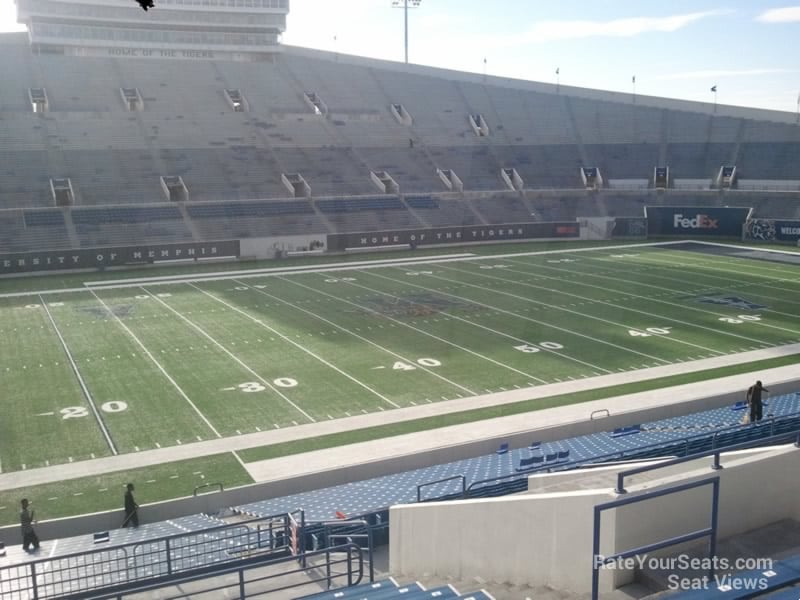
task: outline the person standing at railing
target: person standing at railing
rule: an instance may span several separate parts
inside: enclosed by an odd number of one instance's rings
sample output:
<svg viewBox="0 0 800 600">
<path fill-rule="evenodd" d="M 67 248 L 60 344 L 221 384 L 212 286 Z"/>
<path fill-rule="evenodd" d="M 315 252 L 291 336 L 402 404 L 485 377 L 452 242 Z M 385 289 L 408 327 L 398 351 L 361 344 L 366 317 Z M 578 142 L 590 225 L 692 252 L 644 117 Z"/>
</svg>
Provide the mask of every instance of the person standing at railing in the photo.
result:
<svg viewBox="0 0 800 600">
<path fill-rule="evenodd" d="M 762 383 L 759 379 L 756 383 L 747 390 L 747 399 L 750 409 L 750 423 L 754 423 L 760 421 L 762 418 L 763 407 L 762 396 L 762 392 L 769 392 L 769 389 L 763 387 Z"/>
<path fill-rule="evenodd" d="M 33 552 L 38 551 L 40 546 L 38 537 L 33 527 L 34 519 L 34 511 L 29 509 L 29 501 L 25 497 L 21 502 L 20 522 L 23 541 L 22 548 L 27 553 L 32 544 Z"/>
<path fill-rule="evenodd" d="M 126 492 L 124 496 L 124 502 L 125 518 L 121 527 L 138 527 L 139 523 L 138 514 L 139 505 L 135 502 L 133 494 L 134 488 L 134 483 L 128 483 L 126 487 Z"/>
</svg>

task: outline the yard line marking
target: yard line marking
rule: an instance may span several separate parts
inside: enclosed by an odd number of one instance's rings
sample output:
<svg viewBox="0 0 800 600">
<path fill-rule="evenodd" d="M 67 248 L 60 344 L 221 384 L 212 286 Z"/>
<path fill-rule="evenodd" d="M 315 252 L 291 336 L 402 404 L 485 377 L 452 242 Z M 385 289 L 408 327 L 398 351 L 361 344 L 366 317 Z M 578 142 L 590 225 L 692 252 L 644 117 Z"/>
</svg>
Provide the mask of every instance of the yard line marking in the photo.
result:
<svg viewBox="0 0 800 600">
<path fill-rule="evenodd" d="M 346 333 L 359 339 L 381 350 L 386 353 L 396 357 L 405 362 L 416 362 L 408 358 L 358 334 L 338 324 L 307 309 L 302 308 L 294 304 L 276 296 L 267 293 L 261 290 L 256 289 L 255 292 L 267 295 L 287 306 L 306 313 L 339 329 Z M 453 386 L 461 389 L 474 396 L 474 392 L 468 388 L 441 375 L 422 365 L 417 364 L 416 367 Z M 281 277 L 277 278 L 283 281 L 291 281 Z M 397 407 L 400 405 L 390 402 Z"/>
<path fill-rule="evenodd" d="M 433 334 L 378 312 L 378 311 L 322 291 L 310 286 L 284 278 L 279 279 L 287 281 L 316 293 L 330 297 L 335 300 L 343 302 L 383 317 L 393 322 L 446 344 L 490 362 L 498 366 L 515 372 L 522 375 L 536 379 L 538 378 L 501 362 L 464 347 Z M 384 293 L 370 288 L 350 282 L 346 282 L 350 285 L 383 294 Z M 384 294 L 385 296 L 395 297 L 390 294 Z M 544 380 L 539 379 L 543 384 Z"/>
<path fill-rule="evenodd" d="M 527 287 L 579 298 L 623 310 L 641 314 L 691 327 L 702 328 L 716 333 L 718 330 L 705 326 L 688 323 L 672 317 L 668 317 L 600 300 L 595 300 L 565 291 L 519 282 L 506 278 L 453 268 L 443 267 L 448 270 L 471 275 L 498 280 L 509 283 L 513 283 Z M 642 327 L 636 327 L 613 321 L 555 305 L 551 305 L 530 299 L 526 300 L 549 306 L 554 309 L 564 311 L 624 328 L 642 331 Z M 659 336 L 663 339 L 722 355 L 726 353 L 716 350 L 675 337 L 669 336 Z M 526 272 L 513 269 L 504 269 L 511 273 L 526 274 Z M 548 276 L 542 276 L 548 279 L 563 280 L 559 278 Z M 582 283 L 576 282 L 581 285 L 586 285 L 590 287 L 600 287 Z M 507 293 L 494 290 L 505 295 Z M 637 297 L 634 293 L 629 295 Z M 653 300 L 657 302 L 665 302 L 658 300 Z"/>
<path fill-rule="evenodd" d="M 448 315 L 448 319 L 454 319 L 493 333 L 511 340 L 528 344 L 533 344 L 531 342 L 491 328 L 455 315 Z M 549 352 L 565 359 L 576 362 L 594 369 L 599 369 L 607 373 L 611 372 L 600 367 L 551 349 L 541 348 L 542 351 Z M 390 297 L 395 298 L 400 301 L 407 302 L 413 304 L 420 304 L 417 302 L 387 293 L 368 286 L 347 282 L 351 285 L 359 287 Z M 542 383 L 547 383 L 546 381 L 535 376 L 526 374 L 518 370 L 517 372 L 538 380 Z M 372 276 L 378 274 L 371 272 Z M 398 321 L 402 325 L 406 324 Z"/>
<path fill-rule="evenodd" d="M 729 316 L 727 315 L 693 306 L 680 304 L 648 296 L 642 296 L 628 292 L 623 292 L 632 297 L 665 304 L 687 310 L 709 314 L 719 317 Z M 652 284 L 647 284 L 620 278 L 612 278 L 581 272 L 583 274 L 608 280 L 625 282 L 634 284 L 638 286 L 645 286 L 663 290 L 669 290 L 673 295 L 681 292 Z M 704 326 L 687 323 L 666 317 L 659 317 L 692 326 L 705 329 L 722 334 L 758 342 L 762 343 L 764 341 L 726 331 L 718 330 Z M 754 321 L 751 323 L 766 327 L 792 333 L 797 333 L 799 331 L 765 323 L 762 321 Z M 600 289 L 607 289 L 600 286 L 593 286 L 589 284 L 581 282 L 576 282 L 577 284 Z M 622 306 L 617 307 L 645 314 L 651 314 L 646 312 Z M 513 262 L 536 268 L 540 266 L 511 260 L 508 262 Z M 541 265 L 541 268 L 564 271 L 563 269 Z M 543 275 L 542 277 L 559 280 L 559 278 Z M 592 258 L 592 260 L 604 260 L 597 258 Z M 512 272 L 520 272 L 509 269 Z"/>
<path fill-rule="evenodd" d="M 549 323 L 535 319 L 506 310 L 493 307 L 472 299 L 416 284 L 404 282 L 404 285 L 415 287 L 437 294 L 453 297 L 472 304 L 497 311 L 517 318 L 535 323 L 579 337 L 587 339 L 628 352 L 642 356 L 668 364 L 668 361 L 610 342 L 577 332 Z M 371 275 L 383 278 L 396 283 L 396 280 L 376 273 L 370 272 Z M 531 387 L 536 384 L 530 383 Z M 480 286 L 474 286 L 480 288 Z"/>
<path fill-rule="evenodd" d="M 667 264 L 654 258 L 648 258 L 644 268 L 653 265 L 657 265 L 655 269 L 672 270 L 679 268 L 671 265 L 698 266 L 706 270 L 715 270 L 727 273 L 737 273 L 739 272 L 714 267 L 712 263 L 705 263 L 711 266 L 705 267 L 696 262 L 673 263 Z M 712 275 L 705 272 L 697 276 L 722 280 L 727 287 L 739 289 L 765 285 L 763 281 L 751 281 Z M 747 290 L 752 296 L 786 304 L 800 304 L 799 302 L 783 297 L 777 297 L 766 294 L 757 289 Z M 781 327 L 764 322 L 759 322 L 760 326 L 797 333 L 796 330 Z M 768 289 L 783 291 L 796 294 L 798 290 L 773 285 L 768 283 Z M 797 314 L 778 311 L 770 308 L 769 313 L 797 318 Z M 661 279 L 666 279 L 670 281 L 679 281 L 675 278 L 653 273 L 651 276 Z M 700 293 L 704 290 L 717 291 L 719 290 L 707 285 L 695 293 Z M 777 281 L 794 282 L 797 280 L 782 278 Z M 662 289 L 666 289 L 652 284 L 641 284 Z M 691 308 L 696 311 L 709 312 L 696 307 Z M 737 282 L 731 286 L 731 281 Z M 753 276 L 759 276 L 758 272 Z"/>
<path fill-rule="evenodd" d="M 169 305 L 162 299 L 156 296 L 144 287 L 140 287 L 143 291 L 162 304 L 176 315 L 194 328 L 211 342 L 228 355 L 232 359 L 248 372 L 258 379 L 262 384 L 266 386 L 312 422 L 316 420 L 301 408 L 269 382 L 227 349 L 219 342 L 201 327 L 189 319 L 181 313 Z M 237 388 L 227 388 L 233 390 Z"/>
<path fill-rule="evenodd" d="M 222 437 L 221 435 L 178 384 L 168 373 L 141 341 L 113 311 L 111 311 L 104 301 L 98 296 L 94 290 L 89 290 L 90 292 L 109 313 L 113 315 L 114 319 L 128 334 L 139 346 L 147 356 L 184 399 L 191 406 L 201 419 L 217 437 Z"/>
<path fill-rule="evenodd" d="M 131 279 L 93 281 L 83 282 L 84 286 L 89 287 L 102 286 L 110 284 L 120 287 L 137 287 L 142 285 L 155 284 L 161 281 L 167 281 L 171 283 L 195 283 L 204 281 L 225 280 L 236 277 L 245 278 L 267 276 L 271 274 L 282 274 L 300 272 L 314 272 L 320 265 L 306 265 L 308 266 L 278 267 L 232 271 L 221 271 L 210 273 L 160 276 Z M 342 266 L 368 266 L 374 263 L 404 265 L 425 264 L 438 257 L 429 255 L 425 256 L 408 258 L 380 259 L 335 263 L 323 266 L 327 270 L 336 270 Z M 454 254 L 443 255 L 437 258 L 443 259 L 454 258 L 466 258 L 475 257 L 473 253 L 466 252 Z"/>
<path fill-rule="evenodd" d="M 109 431 L 101 415 L 73 357 L 47 305 L 39 294 L 38 296 L 39 300 L 46 313 L 53 328 L 59 340 L 80 386 L 98 425 L 113 455 L 118 455 L 118 451 Z"/>
<path fill-rule="evenodd" d="M 234 456 L 244 470 L 249 473 L 245 464 L 237 452 L 236 450 L 232 451 L 233 456 Z"/>
<path fill-rule="evenodd" d="M 395 403 L 378 392 L 334 365 L 307 348 L 288 337 L 247 312 L 206 291 L 189 282 L 190 286 L 239 313 L 278 336 L 337 372 L 378 397 L 399 409 L 399 405 Z M 281 300 L 259 289 L 252 289 L 257 293 L 262 294 Z M 242 283 L 235 279 L 233 281 L 240 284 Z M 301 410 L 302 414 L 308 414 Z"/>
<path fill-rule="evenodd" d="M 747 273 L 753 277 L 773 281 L 781 282 L 798 283 L 797 279 L 792 278 L 794 271 L 790 268 L 783 270 L 765 265 L 763 268 L 760 268 L 758 273 Z M 736 274 L 741 274 L 740 270 L 730 270 L 717 267 L 713 262 L 701 260 L 693 260 L 694 257 L 689 254 L 684 254 L 681 259 L 689 262 L 677 263 L 670 263 L 696 266 L 702 269 L 708 269 L 719 272 L 719 271 Z M 655 255 L 643 257 L 645 260 L 660 264 L 665 264 L 664 262 L 657 259 Z M 767 271 L 778 273 L 785 276 L 779 277 L 762 274 Z M 720 255 L 719 259 L 728 261 L 736 257 Z M 795 292 L 798 290 L 785 290 Z M 716 278 L 722 278 L 717 275 Z"/>
</svg>

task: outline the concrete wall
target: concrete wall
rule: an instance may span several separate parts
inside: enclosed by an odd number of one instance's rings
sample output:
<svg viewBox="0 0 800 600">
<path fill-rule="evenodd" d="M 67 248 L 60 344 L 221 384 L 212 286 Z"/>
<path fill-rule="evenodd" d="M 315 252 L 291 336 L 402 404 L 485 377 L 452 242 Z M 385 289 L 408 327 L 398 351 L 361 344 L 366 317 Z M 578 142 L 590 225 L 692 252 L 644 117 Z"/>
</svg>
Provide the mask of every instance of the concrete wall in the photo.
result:
<svg viewBox="0 0 800 600">
<path fill-rule="evenodd" d="M 613 499 L 611 491 L 599 490 L 561 494 L 545 494 L 530 496 L 518 496 L 481 500 L 395 506 L 390 510 L 390 570 L 393 576 L 412 579 L 430 575 L 468 579 L 479 576 L 489 581 L 519 585 L 550 585 L 560 590 L 586 591 L 585 579 L 590 576 L 592 537 L 592 506 Z M 607 524 L 613 528 L 613 514 Z M 610 580 L 610 573 L 603 578 Z"/>
<path fill-rule="evenodd" d="M 587 593 L 591 588 L 591 555 L 594 505 L 615 499 L 611 485 L 593 490 L 523 495 L 495 499 L 394 506 L 391 510 L 390 570 L 395 575 L 410 578 L 432 575 L 460 578 L 479 576 L 490 581 L 538 586 L 548 585 L 577 593 Z M 738 453 L 723 459 L 723 470 L 711 471 L 708 460 L 690 463 L 688 468 L 672 467 L 667 477 L 628 488 L 631 496 L 642 491 L 707 478 L 714 473 L 720 476 L 719 537 L 725 538 L 787 518 L 800 519 L 800 450 L 791 445 L 773 450 Z M 709 526 L 711 487 L 693 490 L 605 512 L 602 519 L 601 554 L 622 551 Z M 604 589 L 625 583 L 631 579 L 631 573 L 605 571 L 601 580 Z M 605 475 L 612 482 L 617 469 L 607 469 Z"/>
<path fill-rule="evenodd" d="M 723 470 L 713 471 L 706 466 L 659 480 L 629 487 L 630 493 L 639 493 L 647 489 L 660 488 L 666 485 L 701 480 L 713 474 L 720 476 L 719 537 L 725 538 L 764 526 L 782 519 L 800 519 L 800 449 L 790 445 L 768 453 L 738 454 L 732 457 L 722 457 Z M 615 535 L 617 548 L 622 550 L 709 526 L 711 488 L 701 488 L 623 508 L 617 514 Z"/>
<path fill-rule="evenodd" d="M 302 248 L 308 248 L 312 241 L 326 243 L 327 239 L 327 234 L 321 232 L 320 234 L 298 235 L 257 238 L 245 238 L 240 240 L 240 253 L 242 258 L 257 259 L 274 259 L 278 250 L 292 252 Z"/>
</svg>

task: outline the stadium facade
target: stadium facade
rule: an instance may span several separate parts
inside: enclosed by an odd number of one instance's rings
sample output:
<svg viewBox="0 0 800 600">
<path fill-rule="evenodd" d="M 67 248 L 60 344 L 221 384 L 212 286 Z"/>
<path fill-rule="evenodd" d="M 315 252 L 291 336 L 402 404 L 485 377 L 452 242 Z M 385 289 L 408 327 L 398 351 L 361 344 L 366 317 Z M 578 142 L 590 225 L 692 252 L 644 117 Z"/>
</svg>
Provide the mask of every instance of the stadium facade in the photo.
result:
<svg viewBox="0 0 800 600">
<path fill-rule="evenodd" d="M 31 49 L 35 52 L 78 56 L 159 58 L 253 60 L 268 58 L 280 49 L 280 34 L 285 31 L 289 0 L 165 0 L 158 3 L 158 10 L 151 13 L 143 12 L 135 3 L 110 0 L 18 0 L 18 21 L 27 26 Z"/>
<path fill-rule="evenodd" d="M 158 0 L 157 10 L 144 13 L 132 3 L 107 1 L 18 0 L 20 22 L 28 24 L 29 33 L 0 35 L 0 173 L 0 275 L 62 269 L 92 269 L 176 260 L 270 258 L 281 255 L 534 240 L 643 239 L 649 236 L 796 243 L 800 237 L 800 129 L 793 114 L 594 91 L 400 64 L 280 45 L 289 0 Z M 425 540 L 421 529 L 454 539 L 464 521 L 486 522 L 460 562 L 436 567 L 471 572 L 486 559 L 480 541 L 498 533 L 497 548 L 519 533 L 499 502 L 491 506 L 463 503 L 455 510 L 435 504 L 393 510 L 412 544 L 393 539 L 396 569 L 415 574 L 438 557 L 459 556 Z M 562 542 L 573 518 L 560 498 L 516 516 L 536 524 L 558 513 L 563 528 L 539 552 L 561 547 L 559 564 L 530 570 L 527 541 L 518 547 L 520 580 L 534 572 L 536 584 L 586 587 L 585 574 L 573 579 L 572 554 L 582 552 L 579 565 L 588 566 L 588 509 L 609 494 L 605 488 L 594 497 L 579 490 L 572 499 L 582 512 L 580 548 Z M 763 527 L 770 515 L 744 510 L 727 514 L 726 533 L 741 534 L 741 526 Z M 784 448 L 762 472 L 782 473 L 796 457 Z M 758 488 L 737 484 L 736 504 L 757 505 Z M 733 392 L 726 389 L 707 406 L 727 415 Z M 514 460 L 522 458 L 530 433 L 516 430 Z M 781 497 L 796 496 L 796 481 L 783 479 Z M 717 294 L 708 302 L 747 303 L 739 298 Z M 635 522 L 619 529 L 639 544 Z M 188 504 L 157 508 L 164 519 Z M 795 505 L 780 508 L 780 515 L 797 518 Z M 408 462 L 432 463 L 434 452 Z M 653 328 L 643 338 L 664 335 L 665 329 Z M 755 466 L 743 465 L 744 477 L 754 477 Z M 293 523 L 280 535 L 283 542 L 291 538 Z M 522 345 L 520 352 L 539 353 L 541 349 Z M 477 451 L 473 440 L 458 452 Z M 783 380 L 787 395 L 797 385 Z M 302 485 L 314 485 L 314 472 Z M 722 478 L 735 479 L 733 467 Z"/>
<path fill-rule="evenodd" d="M 645 205 L 748 207 L 754 210 L 725 230 L 742 230 L 748 217 L 767 219 L 752 230 L 779 240 L 778 232 L 796 231 L 800 132 L 792 114 L 603 92 L 468 74 L 279 45 L 289 7 L 285 0 L 207 2 L 200 5 L 167 0 L 151 13 L 110 1 L 19 0 L 19 21 L 28 25 L 28 34 L 2 34 L 0 109 L 1 152 L 0 217 L 7 232 L 0 251 L 17 271 L 52 266 L 59 261 L 16 258 L 19 253 L 140 246 L 134 253 L 156 245 L 245 240 L 242 256 L 271 257 L 276 249 L 343 248 L 349 245 L 387 245 L 439 241 L 520 239 L 514 228 L 493 228 L 490 232 L 429 231 L 438 228 L 518 224 L 538 232 L 523 239 L 642 234 Z M 326 237 L 380 231 L 380 235 L 341 240 Z"/>
</svg>

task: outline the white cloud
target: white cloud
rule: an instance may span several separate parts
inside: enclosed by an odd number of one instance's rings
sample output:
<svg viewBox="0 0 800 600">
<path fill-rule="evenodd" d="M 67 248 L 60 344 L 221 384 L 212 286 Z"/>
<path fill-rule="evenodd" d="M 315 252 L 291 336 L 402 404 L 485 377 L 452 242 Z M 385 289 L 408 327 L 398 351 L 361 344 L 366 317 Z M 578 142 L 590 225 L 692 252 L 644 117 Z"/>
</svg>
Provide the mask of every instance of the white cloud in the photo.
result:
<svg viewBox="0 0 800 600">
<path fill-rule="evenodd" d="M 716 80 L 720 78 L 743 77 L 747 77 L 776 74 L 798 73 L 797 70 L 778 68 L 762 68 L 760 69 L 720 70 L 701 70 L 673 73 L 653 76 L 649 79 L 658 81 L 677 80 L 700 79 Z"/>
<path fill-rule="evenodd" d="M 604 21 L 577 20 L 567 21 L 544 21 L 537 23 L 529 30 L 521 34 L 505 36 L 498 40 L 502 45 L 515 45 L 594 37 L 631 37 L 647 33 L 660 32 L 667 33 L 674 32 L 700 20 L 729 13 L 730 11 L 714 10 L 661 17 L 633 17 Z"/>
<path fill-rule="evenodd" d="M 779 23 L 800 22 L 800 6 L 794 6 L 788 7 L 767 10 L 755 18 L 758 21 L 766 23 Z"/>
</svg>

